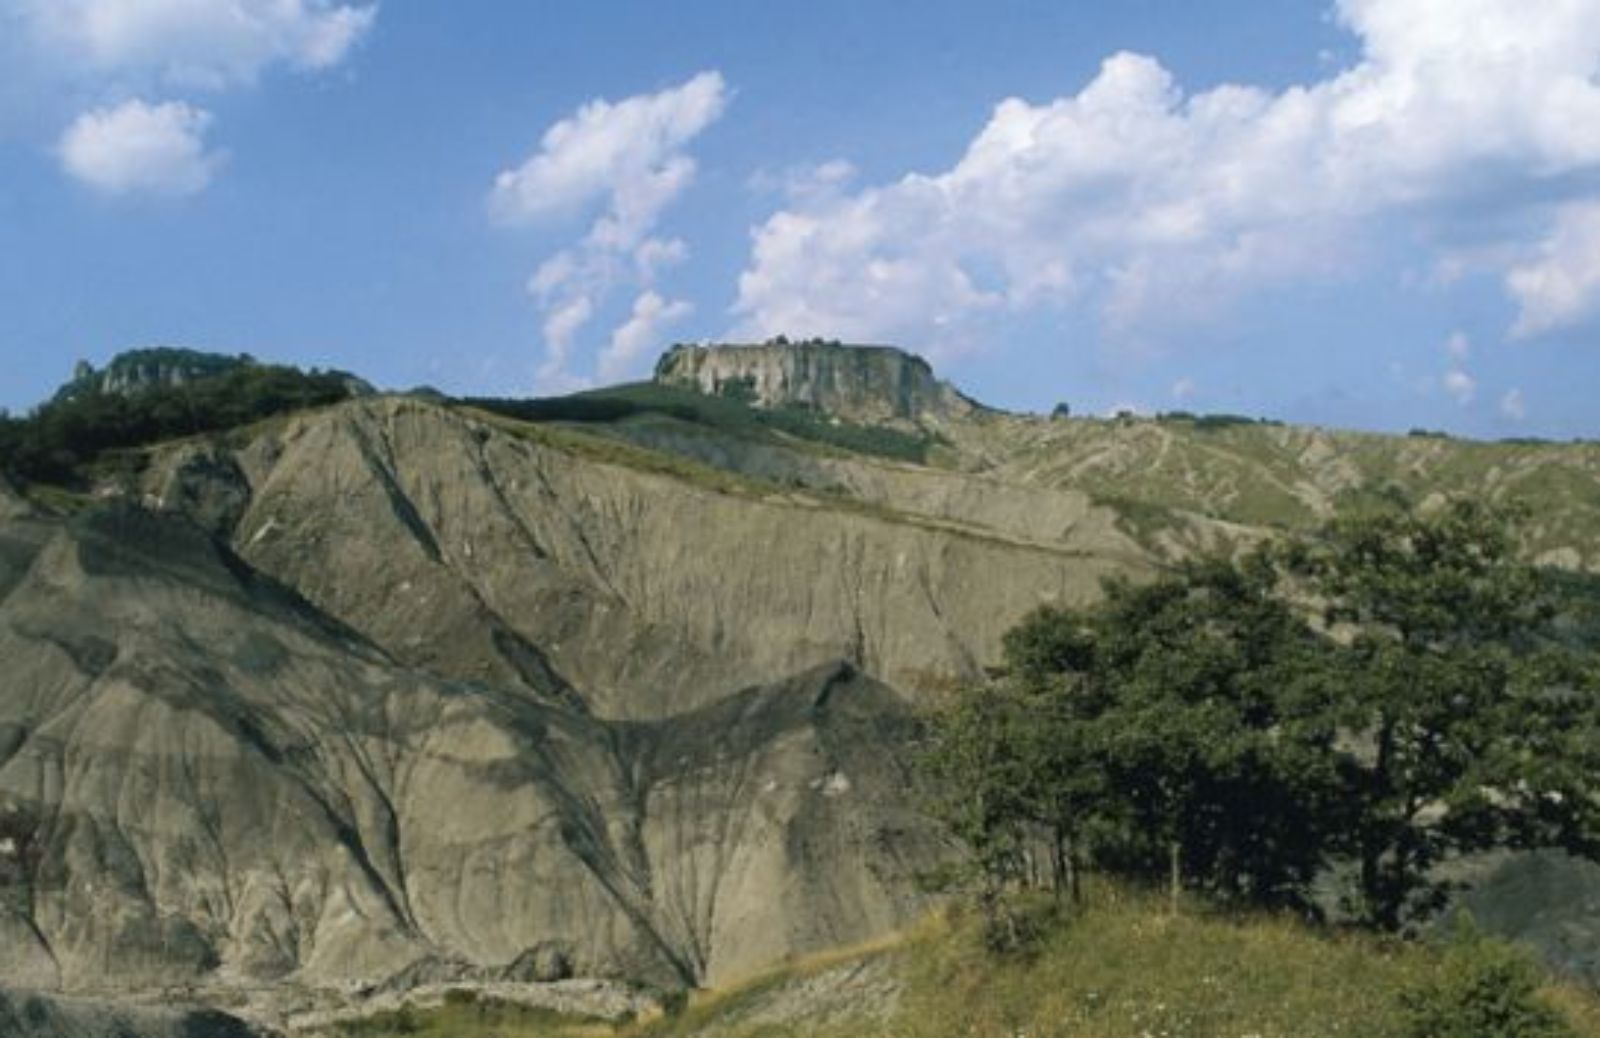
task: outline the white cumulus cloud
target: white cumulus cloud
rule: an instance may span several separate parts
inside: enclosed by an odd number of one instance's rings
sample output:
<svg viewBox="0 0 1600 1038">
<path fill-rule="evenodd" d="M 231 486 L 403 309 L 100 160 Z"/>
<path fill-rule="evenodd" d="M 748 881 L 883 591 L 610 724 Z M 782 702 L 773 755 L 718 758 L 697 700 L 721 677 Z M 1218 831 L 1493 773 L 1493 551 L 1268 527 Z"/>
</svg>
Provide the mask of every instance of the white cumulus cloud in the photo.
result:
<svg viewBox="0 0 1600 1038">
<path fill-rule="evenodd" d="M 1520 422 L 1526 418 L 1527 410 L 1523 392 L 1517 388 L 1511 388 L 1500 399 L 1499 409 L 1501 414 L 1512 421 Z"/>
<path fill-rule="evenodd" d="M 580 295 L 568 299 L 550 310 L 543 324 L 543 333 L 549 349 L 545 368 L 541 370 L 541 376 L 546 379 L 554 379 L 563 371 L 566 360 L 577 334 L 593 318 L 593 307 L 588 297 Z"/>
<path fill-rule="evenodd" d="M 375 24 L 377 3 L 340 3 L 333 0 L 0 0 L 0 27 L 11 31 L 25 62 L 13 58 L 19 94 L 35 95 L 42 111 L 65 103 L 80 109 L 94 99 L 114 98 L 117 107 L 98 106 L 81 110 L 59 138 L 58 153 L 67 172 L 113 195 L 148 190 L 190 195 L 206 187 L 219 167 L 218 155 L 205 149 L 202 139 L 213 118 L 188 100 L 147 101 L 148 96 L 223 90 L 254 83 L 267 69 L 279 66 L 306 73 L 339 65 Z"/>
<path fill-rule="evenodd" d="M 1476 381 L 1470 374 L 1458 368 L 1447 371 L 1442 380 L 1442 384 L 1446 392 L 1460 405 L 1464 406 L 1472 401 L 1476 392 Z"/>
<path fill-rule="evenodd" d="M 1512 331 L 1519 336 L 1533 335 L 1570 325 L 1590 317 L 1600 308 L 1600 199 L 1572 204 L 1559 213 L 1548 236 L 1541 242 L 1535 255 L 1511 269 L 1507 279 L 1510 292 L 1519 304 L 1520 314 Z"/>
<path fill-rule="evenodd" d="M 688 245 L 681 239 L 646 238 L 635 250 L 633 255 L 639 279 L 645 283 L 650 283 L 663 271 L 682 263 L 689 257 Z"/>
<path fill-rule="evenodd" d="M 1362 44 L 1356 63 L 1317 82 L 1274 92 L 1235 84 L 1187 94 L 1158 60 L 1129 52 L 1112 55 L 1081 91 L 1046 103 L 1002 100 L 953 166 L 881 184 L 796 198 L 754 230 L 751 258 L 740 279 L 735 309 L 743 334 L 837 335 L 938 344 L 962 342 L 975 325 L 1001 315 L 1047 306 L 1087 307 L 1112 331 L 1179 320 L 1290 279 L 1344 276 L 1363 269 L 1374 243 L 1398 225 L 1434 248 L 1441 265 L 1487 263 L 1522 308 L 1518 328 L 1531 334 L 1586 315 L 1600 293 L 1600 267 L 1590 237 L 1600 238 L 1600 216 L 1559 204 L 1600 167 L 1600 3 L 1574 0 L 1339 0 L 1336 17 Z"/>
<path fill-rule="evenodd" d="M 689 247 L 681 239 L 658 237 L 654 232 L 664 213 L 692 183 L 697 167 L 688 145 L 723 114 L 730 95 L 721 74 L 706 70 L 675 86 L 617 101 L 593 100 L 547 128 L 532 156 L 497 175 L 488 197 L 489 215 L 502 225 L 521 226 L 581 214 L 591 222 L 581 239 L 547 259 L 529 280 L 528 289 L 544 316 L 545 356 L 536 373 L 542 388 L 573 382 L 568 366 L 577 333 L 604 304 L 617 285 L 632 284 L 648 289 L 636 299 L 633 315 L 617 331 L 600 358 L 603 376 L 625 370 L 641 348 L 640 337 L 688 313 L 687 304 L 669 303 L 649 289 L 661 272 L 685 260 Z"/>
<path fill-rule="evenodd" d="M 73 177 L 99 191 L 112 195 L 139 193 L 186 195 L 206 188 L 223 158 L 206 147 L 204 136 L 212 120 L 211 114 L 178 101 L 151 105 L 135 99 L 112 108 L 92 110 L 79 116 L 66 130 L 59 143 L 58 152 L 63 168 Z"/>
<path fill-rule="evenodd" d="M 661 345 L 661 334 L 665 327 L 689 315 L 693 308 L 687 301 L 666 299 L 652 290 L 646 290 L 635 299 L 629 319 L 614 331 L 609 344 L 599 357 L 599 374 L 602 380 L 615 381 L 633 373 L 641 359 Z"/>
<path fill-rule="evenodd" d="M 696 164 L 684 149 L 688 143 L 721 115 L 727 102 L 727 90 L 719 72 L 702 72 L 679 86 L 614 102 L 592 100 L 546 130 L 536 151 L 520 165 L 497 175 L 490 197 L 491 212 L 506 223 L 521 223 L 556 215 L 604 199 L 606 210 L 593 229 L 599 238 L 635 246 L 662 211 L 692 180 Z"/>
<path fill-rule="evenodd" d="M 212 89 L 252 80 L 275 63 L 306 71 L 336 66 L 374 25 L 378 5 L 335 3 L 325 0 L 5 0 L 6 5 L 19 10 L 36 40 L 59 59 L 85 74 L 108 76 L 155 75 L 171 85 Z"/>
</svg>

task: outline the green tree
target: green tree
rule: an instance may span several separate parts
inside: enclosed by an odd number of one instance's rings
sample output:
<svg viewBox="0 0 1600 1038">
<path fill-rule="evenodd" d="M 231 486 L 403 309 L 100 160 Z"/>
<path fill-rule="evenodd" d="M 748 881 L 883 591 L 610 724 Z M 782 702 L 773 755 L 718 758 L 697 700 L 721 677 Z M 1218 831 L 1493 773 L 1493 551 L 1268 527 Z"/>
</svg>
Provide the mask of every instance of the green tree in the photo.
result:
<svg viewBox="0 0 1600 1038">
<path fill-rule="evenodd" d="M 966 689 L 934 717 L 925 762 L 935 782 L 937 814 L 967 847 L 991 928 L 1004 920 L 1000 897 L 1009 886 L 1048 884 L 1057 896 L 1079 897 L 1079 881 L 1091 834 L 1115 807 L 1092 741 L 1098 732 L 1091 723 L 1101 706 L 1088 666 L 1091 650 L 1088 614 L 1044 607 L 1005 635 L 1006 675 Z"/>
<path fill-rule="evenodd" d="M 1108 583 L 1105 601 L 1086 610 L 1040 609 L 1006 636 L 1004 677 L 967 691 L 935 721 L 932 759 L 944 792 L 943 815 L 993 885 L 1027 879 L 1028 849 L 1041 844 L 1047 849 L 1053 887 L 1073 889 L 1085 860 L 1120 873 L 1165 880 L 1175 895 L 1185 885 L 1259 902 L 1304 904 L 1304 890 L 1322 862 L 1337 777 L 1325 699 L 1309 661 L 1321 643 L 1293 611 L 1272 596 L 1271 570 L 1258 558 L 1243 567 L 1224 561 L 1201 562 L 1147 586 Z"/>
<path fill-rule="evenodd" d="M 1340 644 L 1336 667 L 1342 694 L 1330 702 L 1331 719 L 1347 734 L 1340 761 L 1354 812 L 1342 847 L 1356 865 L 1357 910 L 1370 924 L 1392 930 L 1441 906 L 1448 892 L 1434 868 L 1449 857 L 1499 847 L 1558 847 L 1593 857 L 1599 846 L 1593 791 L 1597 764 L 1593 656 L 1553 640 L 1553 586 L 1533 567 L 1518 561 L 1508 515 L 1462 500 L 1427 516 L 1393 511 L 1335 521 L 1319 539 L 1285 551 L 1285 573 L 1299 581 L 1295 592 L 1320 605 L 1326 627 Z"/>
<path fill-rule="evenodd" d="M 1109 582 L 1103 602 L 1084 610 L 1040 609 L 1006 636 L 1003 676 L 963 693 L 934 723 L 931 755 L 953 831 L 970 846 L 991 890 L 1030 879 L 1032 854 L 1042 844 L 1050 849 L 1054 885 L 1070 884 L 1081 859 L 1103 869 L 1199 889 L 1225 898 L 1309 907 L 1309 885 L 1328 865 L 1349 863 L 1356 883 L 1352 907 L 1369 924 L 1394 931 L 1438 908 L 1448 894 L 1437 867 L 1453 857 L 1496 848 L 1556 848 L 1600 858 L 1600 731 L 1596 707 L 1597 660 L 1561 599 L 1562 583 L 1518 560 L 1507 516 L 1472 503 L 1456 503 L 1423 516 L 1392 509 L 1337 521 L 1318 538 L 1245 556 L 1196 562 L 1146 585 Z"/>
<path fill-rule="evenodd" d="M 168 438 L 232 428 L 281 412 L 337 402 L 350 397 L 352 378 L 340 372 L 304 372 L 288 367 L 250 364 L 235 358 L 215 358 L 214 374 L 202 369 L 200 375 L 178 385 L 155 384 L 127 393 L 99 391 L 92 383 L 72 384 L 25 418 L 0 417 L 0 472 L 21 482 L 71 483 L 80 476 L 84 466 L 106 451 L 140 446 Z M 131 355 L 138 364 L 153 363 L 171 352 L 190 359 L 207 356 L 183 351 L 150 351 Z"/>
<path fill-rule="evenodd" d="M 928 752 L 922 761 L 934 784 L 933 812 L 970 851 L 971 873 L 980 881 L 985 899 L 994 897 L 1008 884 L 1024 878 L 1025 827 L 1029 817 L 1028 788 L 1036 775 L 1024 745 L 1023 734 L 1030 720 L 1021 702 L 997 682 L 967 689 L 932 719 Z"/>
<path fill-rule="evenodd" d="M 1165 876 L 1175 895 L 1180 886 L 1197 886 L 1216 895 L 1270 904 L 1307 904 L 1306 888 L 1324 861 L 1337 801 L 1337 776 L 1331 752 L 1336 733 L 1325 711 L 1330 689 L 1321 679 L 1322 645 L 1305 623 L 1275 595 L 1272 573 L 1261 557 L 1238 563 L 1217 559 L 1191 564 L 1177 574 L 1142 587 L 1114 583 L 1097 615 L 1094 668 L 1107 702 L 1095 720 L 1094 746 L 1126 827 L 1121 839 L 1101 852 L 1125 871 Z"/>
</svg>

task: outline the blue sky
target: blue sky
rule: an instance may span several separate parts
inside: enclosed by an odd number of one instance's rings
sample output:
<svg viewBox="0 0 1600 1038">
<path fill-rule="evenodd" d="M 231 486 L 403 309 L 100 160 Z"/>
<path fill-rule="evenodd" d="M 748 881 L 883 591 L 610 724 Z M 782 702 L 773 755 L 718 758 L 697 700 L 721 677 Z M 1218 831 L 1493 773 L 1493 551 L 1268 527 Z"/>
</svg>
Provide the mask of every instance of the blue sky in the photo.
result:
<svg viewBox="0 0 1600 1038">
<path fill-rule="evenodd" d="M 522 396 L 641 376 L 668 342 L 786 334 L 894 343 L 919 352 L 979 399 L 1014 409 L 1226 411 L 1388 431 L 1423 426 L 1479 436 L 1600 436 L 1600 115 L 1600 5 L 1590 0 L 1251 0 L 1012 3 L 566 3 L 289 0 L 0 0 L 0 405 L 19 411 L 48 395 L 80 357 L 99 362 L 127 347 L 167 343 L 354 370 L 382 385 Z"/>
</svg>

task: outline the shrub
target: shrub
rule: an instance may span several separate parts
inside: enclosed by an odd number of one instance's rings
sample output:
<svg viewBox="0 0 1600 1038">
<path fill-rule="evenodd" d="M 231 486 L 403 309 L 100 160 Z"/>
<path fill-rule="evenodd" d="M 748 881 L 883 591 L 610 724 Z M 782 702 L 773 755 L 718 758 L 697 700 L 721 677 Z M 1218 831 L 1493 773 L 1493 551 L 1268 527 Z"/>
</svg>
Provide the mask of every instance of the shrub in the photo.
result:
<svg viewBox="0 0 1600 1038">
<path fill-rule="evenodd" d="M 1039 954 L 1045 941 L 1060 922 L 1062 905 L 1056 900 L 1022 893 L 990 891 L 979 897 L 979 904 L 982 911 L 980 932 L 984 949 L 996 956 L 1030 960 Z"/>
<path fill-rule="evenodd" d="M 1398 1038 L 1575 1038 L 1575 1033 L 1539 994 L 1540 972 L 1529 956 L 1517 947 L 1478 933 L 1468 920 L 1462 923 L 1436 974 L 1402 994 L 1402 1026 Z"/>
</svg>

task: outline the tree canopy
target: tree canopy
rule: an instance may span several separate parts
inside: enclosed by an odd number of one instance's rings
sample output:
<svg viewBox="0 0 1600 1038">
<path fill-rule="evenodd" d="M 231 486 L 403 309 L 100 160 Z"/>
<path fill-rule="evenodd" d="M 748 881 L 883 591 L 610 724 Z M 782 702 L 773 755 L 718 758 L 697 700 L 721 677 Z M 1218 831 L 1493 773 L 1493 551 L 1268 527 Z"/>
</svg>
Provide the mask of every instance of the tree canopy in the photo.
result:
<svg viewBox="0 0 1600 1038">
<path fill-rule="evenodd" d="M 1508 517 L 1472 503 L 1456 503 L 1426 515 L 1392 512 L 1336 521 L 1312 539 L 1262 548 L 1242 558 L 1197 561 L 1147 585 L 1111 582 L 1101 603 L 1084 609 L 1041 608 L 1006 636 L 1003 674 L 962 694 L 935 718 L 929 756 L 941 815 L 974 851 L 973 864 L 988 886 L 1041 881 L 1035 858 L 1051 860 L 1050 884 L 1069 889 L 1080 868 L 1092 867 L 1257 903 L 1316 908 L 1312 882 L 1331 875 L 1351 876 L 1346 910 L 1374 926 L 1393 930 L 1438 908 L 1446 892 L 1435 867 L 1455 856 L 1500 847 L 1552 847 L 1597 856 L 1595 654 L 1559 634 L 1559 582 L 1517 560 Z"/>
<path fill-rule="evenodd" d="M 1558 847 L 1591 857 L 1600 849 L 1595 805 L 1596 755 L 1595 653 L 1560 640 L 1555 622 L 1562 612 L 1560 582 L 1517 560 L 1510 517 L 1472 502 L 1459 501 L 1429 516 L 1394 511 L 1334 522 L 1322 538 L 1297 545 L 1284 554 L 1285 578 L 1318 598 L 1322 623 L 1341 640 L 1334 658 L 1341 695 L 1330 703 L 1333 719 L 1356 742 L 1340 759 L 1355 817 L 1335 850 L 1358 866 L 1358 909 L 1366 920 L 1386 929 L 1440 907 L 1448 890 L 1432 876 L 1435 866 L 1453 856 L 1496 848 Z"/>
<path fill-rule="evenodd" d="M 241 426 L 278 413 L 336 402 L 351 396 L 354 377 L 342 372 L 303 372 L 292 367 L 254 364 L 244 358 L 231 360 L 219 373 L 174 385 L 154 384 L 129 393 L 99 391 L 82 382 L 76 391 L 61 394 L 23 418 L 0 415 L 0 472 L 23 481 L 70 482 L 82 467 L 106 451 L 137 446 L 162 440 Z"/>
</svg>

